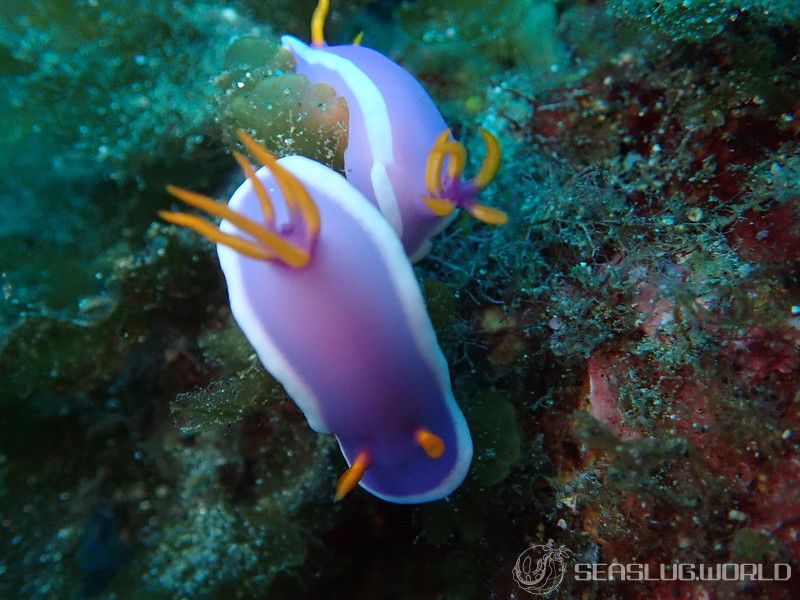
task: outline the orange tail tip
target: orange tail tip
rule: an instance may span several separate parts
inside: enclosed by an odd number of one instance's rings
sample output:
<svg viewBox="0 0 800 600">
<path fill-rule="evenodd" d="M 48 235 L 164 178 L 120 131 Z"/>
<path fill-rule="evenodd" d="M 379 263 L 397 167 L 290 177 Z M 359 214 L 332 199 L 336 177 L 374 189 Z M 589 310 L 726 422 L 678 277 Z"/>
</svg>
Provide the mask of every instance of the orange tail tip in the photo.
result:
<svg viewBox="0 0 800 600">
<path fill-rule="evenodd" d="M 427 429 L 421 428 L 415 432 L 415 438 L 417 442 L 431 459 L 438 459 L 444 454 L 445 448 L 444 440 Z"/>
<path fill-rule="evenodd" d="M 366 451 L 361 451 L 351 465 L 340 477 L 337 483 L 334 501 L 338 502 L 354 489 L 362 479 L 366 471 L 370 465 L 370 454 Z"/>
</svg>

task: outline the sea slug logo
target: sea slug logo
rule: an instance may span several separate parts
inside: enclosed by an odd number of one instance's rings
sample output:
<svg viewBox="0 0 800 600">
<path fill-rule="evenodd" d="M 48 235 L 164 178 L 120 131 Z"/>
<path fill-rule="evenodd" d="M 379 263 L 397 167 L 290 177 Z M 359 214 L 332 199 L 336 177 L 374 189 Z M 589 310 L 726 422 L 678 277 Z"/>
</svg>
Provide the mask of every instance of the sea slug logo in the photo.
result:
<svg viewBox="0 0 800 600">
<path fill-rule="evenodd" d="M 545 595 L 555 590 L 563 580 L 566 569 L 565 559 L 570 555 L 570 551 L 563 545 L 557 548 L 547 545 L 533 545 L 519 555 L 512 572 L 514 580 L 524 591 L 536 595 Z"/>
<path fill-rule="evenodd" d="M 622 563 L 614 561 L 609 563 L 589 563 L 573 562 L 572 575 L 575 581 L 615 581 L 619 582 L 634 581 L 642 582 L 677 581 L 711 582 L 716 581 L 747 581 L 780 582 L 789 581 L 792 577 L 792 566 L 787 563 L 776 563 L 769 565 L 754 563 L 662 563 L 654 565 L 646 563 Z M 533 595 L 544 596 L 556 590 L 563 581 L 567 570 L 566 560 L 572 553 L 566 546 L 532 545 L 519 555 L 512 571 L 514 580 L 521 589 Z"/>
</svg>

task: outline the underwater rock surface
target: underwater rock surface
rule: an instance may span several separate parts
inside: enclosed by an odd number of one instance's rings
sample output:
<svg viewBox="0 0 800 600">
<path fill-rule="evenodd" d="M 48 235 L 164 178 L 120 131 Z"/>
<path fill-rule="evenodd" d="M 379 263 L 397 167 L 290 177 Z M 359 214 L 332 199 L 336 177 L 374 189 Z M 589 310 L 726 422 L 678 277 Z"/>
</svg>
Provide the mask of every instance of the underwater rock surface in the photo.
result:
<svg viewBox="0 0 800 600">
<path fill-rule="evenodd" d="M 35 598 L 523 598 L 512 572 L 519 555 L 533 544 L 569 548 L 568 571 L 550 598 L 792 598 L 800 569 L 800 11 L 794 1 L 509 0 L 495 3 L 446 0 L 333 2 L 327 39 L 344 44 L 363 30 L 364 44 L 387 54 L 421 79 L 472 158 L 484 155 L 478 126 L 493 131 L 503 148 L 503 166 L 482 200 L 509 213 L 509 225 L 493 229 L 462 216 L 435 239 L 433 252 L 414 267 L 476 448 L 466 482 L 447 500 L 423 506 L 393 506 L 359 491 L 334 504 L 335 479 L 345 466 L 332 437 L 315 434 L 275 380 L 264 371 L 233 321 L 213 247 L 189 233 L 156 221 L 156 210 L 169 207 L 167 181 L 225 199 L 240 180 L 229 159 L 237 128 L 248 127 L 276 154 L 298 152 L 339 168 L 348 133 L 336 90 L 312 88 L 278 49 L 283 32 L 306 39 L 314 3 L 297 0 L 157 1 L 44 0 L 0 4 L 0 154 L 0 521 L 0 597 Z M 574 563 L 786 564 L 793 570 L 791 581 L 579 581 L 572 574 Z"/>
</svg>

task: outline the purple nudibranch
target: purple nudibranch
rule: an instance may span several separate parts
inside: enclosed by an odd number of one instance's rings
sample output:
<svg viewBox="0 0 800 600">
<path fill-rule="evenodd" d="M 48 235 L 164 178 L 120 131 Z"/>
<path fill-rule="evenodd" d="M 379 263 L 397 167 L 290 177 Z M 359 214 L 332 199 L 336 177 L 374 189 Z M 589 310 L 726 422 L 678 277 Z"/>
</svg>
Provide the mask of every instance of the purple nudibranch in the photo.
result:
<svg viewBox="0 0 800 600">
<path fill-rule="evenodd" d="M 477 203 L 476 195 L 489 184 L 496 174 L 501 158 L 500 146 L 493 134 L 481 129 L 488 156 L 473 180 L 463 182 L 461 177 L 466 161 L 466 152 L 463 145 L 451 139 L 450 131 L 432 99 L 417 80 L 406 70 L 382 54 L 357 44 L 326 46 L 322 30 L 329 2 L 321 0 L 312 20 L 312 46 L 288 35 L 282 37 L 283 46 L 295 56 L 296 71 L 314 83 L 326 83 L 347 101 L 349 114 L 347 146 L 344 153 L 345 175 L 352 184 L 376 205 L 400 238 L 409 257 L 416 262 L 430 250 L 430 238 L 449 224 L 457 209 L 463 209 L 484 222 L 499 225 L 508 221 L 505 212 Z"/>
<path fill-rule="evenodd" d="M 335 434 L 350 467 L 338 481 L 337 500 L 359 484 L 378 497 L 396 503 L 422 503 L 445 497 L 462 483 L 472 458 L 472 443 L 466 422 L 453 397 L 446 361 L 438 344 L 413 269 L 397 236 L 375 207 L 340 174 L 310 159 L 293 155 L 277 160 L 244 132 L 238 132 L 241 140 L 264 167 L 255 172 L 243 155 L 234 154 L 248 178 L 234 193 L 227 207 L 194 192 L 170 186 L 168 190 L 180 200 L 223 219 L 219 228 L 195 215 L 162 211 L 162 219 L 193 229 L 217 243 L 219 260 L 227 282 L 232 313 L 264 365 L 303 411 L 312 429 Z"/>
</svg>

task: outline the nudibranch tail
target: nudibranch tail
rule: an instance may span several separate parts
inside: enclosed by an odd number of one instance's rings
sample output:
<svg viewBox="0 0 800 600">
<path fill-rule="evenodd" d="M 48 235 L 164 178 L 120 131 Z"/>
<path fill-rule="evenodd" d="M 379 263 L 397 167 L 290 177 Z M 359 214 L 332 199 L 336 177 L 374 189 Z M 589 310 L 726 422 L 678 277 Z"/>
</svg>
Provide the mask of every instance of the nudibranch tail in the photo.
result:
<svg viewBox="0 0 800 600">
<path fill-rule="evenodd" d="M 489 185 L 498 171 L 502 156 L 501 146 L 495 136 L 481 127 L 480 131 L 483 138 L 487 154 L 476 176 L 471 180 L 465 182 L 461 179 L 466 161 L 466 149 L 460 142 L 450 139 L 450 129 L 443 131 L 437 138 L 429 154 L 425 172 L 426 185 L 429 195 L 422 198 L 434 214 L 441 217 L 449 216 L 457 207 L 463 209 L 479 220 L 492 225 L 502 225 L 508 222 L 508 215 L 500 210 L 483 205 L 475 201 L 475 196 Z"/>
<path fill-rule="evenodd" d="M 319 0 L 319 1 L 313 13 L 311 21 L 311 34 L 312 46 L 317 47 L 322 47 L 326 45 L 324 37 L 324 25 L 329 11 L 330 1 L 328 0 Z"/>
<path fill-rule="evenodd" d="M 260 162 L 271 171 L 279 183 L 290 213 L 289 234 L 277 231 L 275 227 L 275 210 L 267 190 L 246 158 L 238 152 L 234 152 L 234 157 L 241 167 L 256 193 L 262 210 L 263 224 L 248 218 L 207 196 L 172 185 L 167 185 L 167 191 L 181 201 L 210 215 L 226 220 L 252 239 L 224 232 L 210 222 L 192 214 L 159 210 L 159 216 L 168 222 L 191 229 L 213 242 L 227 246 L 251 258 L 262 260 L 278 260 L 293 268 L 302 268 L 310 261 L 312 247 L 321 228 L 319 210 L 303 185 L 290 173 L 277 163 L 277 159 L 245 132 L 239 130 L 238 137 Z M 304 240 L 287 239 L 295 229 L 304 229 Z"/>
<path fill-rule="evenodd" d="M 339 501 L 349 493 L 356 487 L 363 477 L 370 465 L 371 459 L 369 452 L 361 450 L 351 465 L 340 477 L 337 483 L 334 501 Z"/>
</svg>

